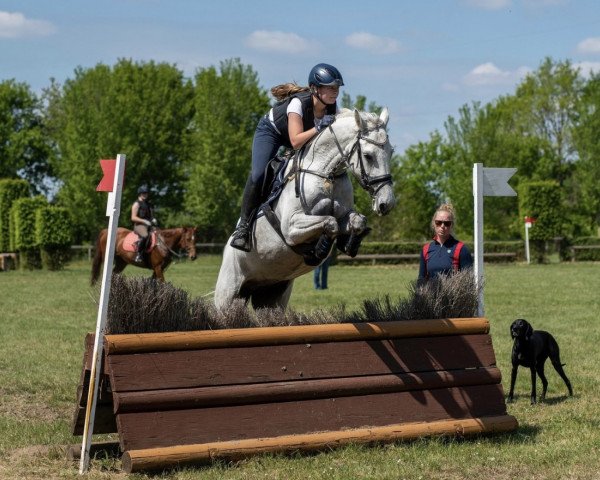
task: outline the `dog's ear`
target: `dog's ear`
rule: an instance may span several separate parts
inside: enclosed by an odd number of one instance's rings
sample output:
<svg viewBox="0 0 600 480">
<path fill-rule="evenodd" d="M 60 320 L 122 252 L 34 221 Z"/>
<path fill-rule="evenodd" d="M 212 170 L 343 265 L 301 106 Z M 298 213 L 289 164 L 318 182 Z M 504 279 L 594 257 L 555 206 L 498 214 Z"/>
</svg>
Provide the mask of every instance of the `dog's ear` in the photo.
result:
<svg viewBox="0 0 600 480">
<path fill-rule="evenodd" d="M 525 327 L 526 327 L 525 332 L 525 339 L 528 341 L 531 337 L 533 333 L 533 327 L 528 322 L 524 321 Z"/>
</svg>

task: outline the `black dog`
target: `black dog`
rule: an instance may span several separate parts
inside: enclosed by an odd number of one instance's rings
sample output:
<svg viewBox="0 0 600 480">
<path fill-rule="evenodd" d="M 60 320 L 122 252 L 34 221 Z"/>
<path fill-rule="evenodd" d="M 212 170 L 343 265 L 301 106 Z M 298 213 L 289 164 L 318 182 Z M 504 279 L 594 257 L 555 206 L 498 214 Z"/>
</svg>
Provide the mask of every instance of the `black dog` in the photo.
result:
<svg viewBox="0 0 600 480">
<path fill-rule="evenodd" d="M 512 352 L 512 366 L 510 392 L 508 396 L 508 401 L 513 401 L 514 387 L 519 365 L 530 368 L 531 374 L 531 382 L 532 386 L 531 395 L 531 404 L 536 403 L 536 371 L 539 376 L 543 385 L 543 390 L 540 399 L 544 400 L 546 393 L 548 383 L 544 373 L 544 365 L 546 360 L 550 358 L 552 364 L 565 383 L 571 396 L 573 395 L 572 386 L 562 367 L 559 354 L 559 347 L 553 336 L 549 333 L 545 331 L 534 331 L 531 325 L 525 319 L 517 319 L 512 323 L 510 328 L 511 336 L 514 340 Z"/>
</svg>

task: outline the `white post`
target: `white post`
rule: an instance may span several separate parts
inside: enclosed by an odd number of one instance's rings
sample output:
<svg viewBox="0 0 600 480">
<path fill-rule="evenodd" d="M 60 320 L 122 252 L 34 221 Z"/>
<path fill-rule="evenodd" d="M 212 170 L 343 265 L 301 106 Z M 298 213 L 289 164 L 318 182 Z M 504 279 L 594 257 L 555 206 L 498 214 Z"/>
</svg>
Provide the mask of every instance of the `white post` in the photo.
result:
<svg viewBox="0 0 600 480">
<path fill-rule="evenodd" d="M 527 264 L 530 264 L 530 257 L 529 238 L 528 231 L 532 224 L 528 221 L 526 221 L 525 224 L 525 248 L 526 258 Z"/>
<path fill-rule="evenodd" d="M 484 317 L 484 298 L 482 285 L 483 277 L 483 163 L 475 163 L 473 167 L 473 185 L 474 207 L 474 274 L 476 287 L 479 291 L 478 298 L 478 317 Z"/>
<path fill-rule="evenodd" d="M 95 335 L 95 340 L 92 361 L 83 436 L 79 473 L 83 474 L 89 468 L 90 452 L 101 371 L 101 367 L 103 348 L 103 334 L 105 326 L 109 300 L 115 248 L 115 240 L 119 217 L 126 156 L 120 153 L 117 157 L 112 191 L 108 194 L 107 215 L 109 219 L 109 224 L 102 282 Z"/>
</svg>

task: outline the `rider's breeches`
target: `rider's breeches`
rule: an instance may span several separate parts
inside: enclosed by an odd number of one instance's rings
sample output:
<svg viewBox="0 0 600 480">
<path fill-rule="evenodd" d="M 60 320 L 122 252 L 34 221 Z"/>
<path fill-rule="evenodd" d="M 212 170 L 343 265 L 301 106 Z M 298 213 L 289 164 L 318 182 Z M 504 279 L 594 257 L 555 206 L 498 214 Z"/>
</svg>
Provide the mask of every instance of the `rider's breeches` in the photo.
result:
<svg viewBox="0 0 600 480">
<path fill-rule="evenodd" d="M 133 229 L 136 234 L 142 238 L 147 238 L 149 233 L 149 228 L 147 225 L 143 224 L 135 224 Z"/>
<path fill-rule="evenodd" d="M 251 178 L 253 183 L 262 185 L 265 171 L 269 161 L 275 156 L 282 144 L 280 136 L 271 124 L 267 116 L 263 116 L 259 122 L 255 132 L 252 149 L 252 165 Z"/>
</svg>

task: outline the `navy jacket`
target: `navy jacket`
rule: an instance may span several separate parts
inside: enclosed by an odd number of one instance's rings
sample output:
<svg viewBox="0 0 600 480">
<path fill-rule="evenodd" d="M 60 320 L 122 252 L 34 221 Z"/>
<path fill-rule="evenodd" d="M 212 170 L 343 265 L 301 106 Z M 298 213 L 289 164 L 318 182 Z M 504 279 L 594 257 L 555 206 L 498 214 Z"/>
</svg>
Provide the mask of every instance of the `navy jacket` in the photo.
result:
<svg viewBox="0 0 600 480">
<path fill-rule="evenodd" d="M 431 278 L 439 274 L 447 275 L 453 272 L 453 259 L 456 247 L 459 242 L 454 237 L 450 236 L 443 245 L 439 244 L 437 240 L 430 241 L 426 260 L 421 251 L 419 275 L 419 279 Z M 473 264 L 473 258 L 467 246 L 463 244 L 460 250 L 458 260 L 458 269 L 470 268 Z"/>
</svg>

